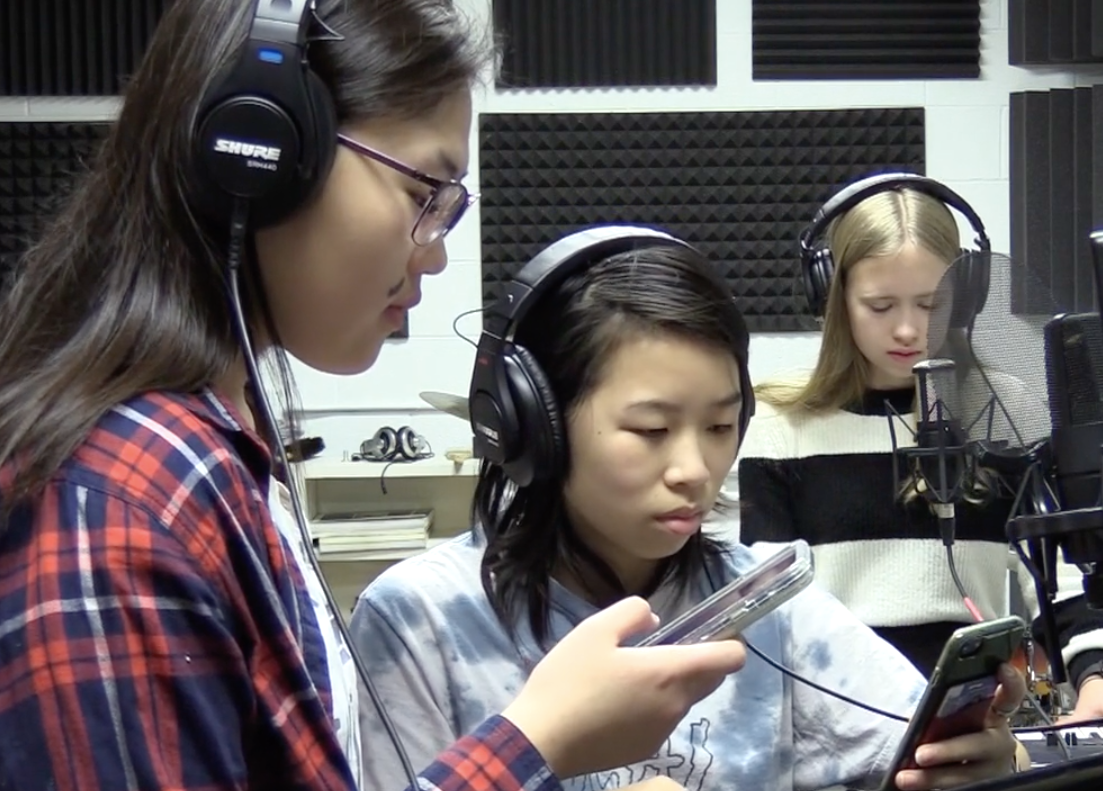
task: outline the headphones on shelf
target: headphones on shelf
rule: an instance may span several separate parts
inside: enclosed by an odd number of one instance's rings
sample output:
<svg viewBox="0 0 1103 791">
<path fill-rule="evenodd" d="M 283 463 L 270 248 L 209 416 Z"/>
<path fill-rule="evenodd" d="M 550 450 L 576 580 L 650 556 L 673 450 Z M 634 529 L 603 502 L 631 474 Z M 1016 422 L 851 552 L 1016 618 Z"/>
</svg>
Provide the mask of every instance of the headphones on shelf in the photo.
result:
<svg viewBox="0 0 1103 791">
<path fill-rule="evenodd" d="M 799 235 L 800 258 L 805 294 L 809 310 L 817 318 L 824 318 L 835 265 L 830 248 L 823 243 L 822 236 L 832 221 L 871 196 L 885 192 L 909 189 L 926 194 L 961 213 L 966 218 L 977 235 L 975 240 L 976 250 L 961 249 L 960 256 L 954 263 L 954 301 L 949 328 L 969 328 L 986 303 L 990 282 L 991 244 L 980 217 L 960 195 L 934 179 L 906 172 L 880 174 L 857 181 L 838 192 L 819 209 L 811 222 Z"/>
<path fill-rule="evenodd" d="M 213 221 L 226 224 L 236 199 L 248 200 L 250 225 L 255 229 L 280 222 L 314 196 L 330 170 L 335 155 L 337 126 L 335 106 L 329 91 L 307 61 L 307 40 L 315 9 L 315 0 L 256 0 L 248 36 L 239 56 L 223 73 L 216 77 L 201 101 L 193 129 L 194 156 L 197 160 L 201 199 L 195 201 L 197 208 Z"/>
<path fill-rule="evenodd" d="M 358 454 L 351 458 L 355 461 L 414 461 L 426 458 L 432 455 L 428 441 L 409 426 L 403 426 L 397 430 L 389 426 L 384 426 L 378 430 L 372 438 L 361 443 Z"/>
<path fill-rule="evenodd" d="M 527 486 L 535 480 L 553 478 L 561 472 L 568 456 L 565 423 L 554 394 L 541 367 L 526 348 L 514 342 L 516 332 L 533 306 L 574 274 L 611 256 L 660 245 L 694 249 L 687 243 L 661 231 L 639 226 L 598 226 L 568 235 L 542 250 L 505 284 L 499 299 L 486 311 L 484 328 L 478 344 L 469 395 L 470 420 L 474 436 L 474 455 L 502 467 L 506 475 L 518 486 Z M 747 363 L 749 334 L 733 299 L 731 316 L 735 336 L 743 340 L 736 350 L 742 399 L 739 425 L 741 438 L 754 411 L 754 400 Z"/>
</svg>

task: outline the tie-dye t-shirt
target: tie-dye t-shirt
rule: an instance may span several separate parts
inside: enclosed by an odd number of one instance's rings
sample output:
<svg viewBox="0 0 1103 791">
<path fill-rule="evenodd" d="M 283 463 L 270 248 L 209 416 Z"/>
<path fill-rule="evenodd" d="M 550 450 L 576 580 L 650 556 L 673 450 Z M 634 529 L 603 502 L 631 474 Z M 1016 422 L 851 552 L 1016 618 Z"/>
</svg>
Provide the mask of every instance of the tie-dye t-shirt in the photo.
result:
<svg viewBox="0 0 1103 791">
<path fill-rule="evenodd" d="M 352 619 L 351 633 L 415 767 L 428 764 L 442 749 L 511 702 L 542 655 L 526 625 L 515 645 L 494 613 L 479 581 L 483 538 L 471 532 L 388 569 L 361 594 Z M 655 775 L 667 775 L 690 791 L 818 789 L 838 784 L 864 786 L 876 784 L 884 773 L 904 732 L 904 724 L 846 704 L 787 677 L 748 651 L 747 665 L 691 710 L 654 757 L 631 766 L 565 780 L 564 787 L 578 791 L 619 788 Z M 746 630 L 744 637 L 761 652 L 819 684 L 889 712 L 910 715 L 926 682 L 907 660 L 870 631 L 832 597 L 813 586 Z M 680 595 L 661 589 L 649 601 L 664 623 L 778 550 L 776 545 L 732 546 Z M 362 691 L 359 698 L 365 789 L 400 789 L 407 781 L 370 698 Z M 554 643 L 596 608 L 553 582 L 550 633 Z"/>
</svg>

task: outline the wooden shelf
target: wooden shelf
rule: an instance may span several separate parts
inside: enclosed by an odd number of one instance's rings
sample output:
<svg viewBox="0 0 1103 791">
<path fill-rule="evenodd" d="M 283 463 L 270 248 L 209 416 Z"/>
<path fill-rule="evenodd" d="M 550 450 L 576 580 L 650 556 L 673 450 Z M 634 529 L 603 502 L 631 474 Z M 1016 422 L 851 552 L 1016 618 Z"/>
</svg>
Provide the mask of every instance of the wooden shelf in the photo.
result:
<svg viewBox="0 0 1103 791">
<path fill-rule="evenodd" d="M 404 541 L 395 546 L 378 545 L 370 555 L 350 557 L 321 553 L 318 557 L 327 580 L 345 617 L 350 613 L 360 592 L 380 573 L 395 563 L 417 555 L 470 529 L 471 504 L 477 481 L 479 461 L 472 458 L 458 465 L 442 456 L 411 462 L 357 462 L 321 457 L 297 464 L 296 477 L 301 484 L 305 505 L 312 522 L 321 514 L 357 512 L 433 511 L 433 520 L 425 544 Z M 380 483 L 386 483 L 385 493 Z"/>
<path fill-rule="evenodd" d="M 376 462 L 329 460 L 323 458 L 311 459 L 301 465 L 304 477 L 308 480 L 347 479 L 378 479 L 386 468 L 385 478 L 473 477 L 477 475 L 479 463 L 477 459 L 469 459 L 461 464 L 457 464 L 443 457 L 433 457 L 413 462 L 396 462 L 389 465 L 385 462 Z"/>
</svg>

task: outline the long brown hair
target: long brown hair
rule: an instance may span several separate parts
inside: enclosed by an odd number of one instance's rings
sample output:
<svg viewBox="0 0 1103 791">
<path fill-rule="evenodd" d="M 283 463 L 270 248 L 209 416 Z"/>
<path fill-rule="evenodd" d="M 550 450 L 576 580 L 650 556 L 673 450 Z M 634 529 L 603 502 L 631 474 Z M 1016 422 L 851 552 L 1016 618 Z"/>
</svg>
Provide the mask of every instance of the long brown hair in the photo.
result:
<svg viewBox="0 0 1103 791">
<path fill-rule="evenodd" d="M 225 252 L 218 232 L 205 228 L 194 214 L 192 128 L 202 94 L 243 44 L 254 3 L 243 0 L 176 0 L 163 17 L 125 93 L 121 112 L 90 167 L 56 217 L 21 261 L 0 304 L 0 465 L 16 464 L 16 471 L 3 494 L 4 507 L 38 492 L 111 406 L 148 390 L 193 392 L 222 378 L 240 358 L 225 287 Z M 311 64 L 333 94 L 340 124 L 382 116 L 416 117 L 477 80 L 494 54 L 486 39 L 471 36 L 450 0 L 319 0 L 317 40 L 309 46 Z M 290 391 L 286 360 L 270 330 L 271 321 L 253 274 L 245 283 L 244 307 L 250 327 L 272 340 L 285 390 Z"/>
<path fill-rule="evenodd" d="M 867 389 L 870 375 L 869 365 L 854 342 L 845 295 L 847 273 L 859 262 L 867 258 L 896 254 L 908 243 L 917 244 L 950 264 L 959 256 L 960 240 L 958 228 L 950 209 L 933 197 L 913 189 L 904 188 L 873 194 L 829 224 L 826 235 L 836 268 L 828 293 L 820 352 L 812 375 L 804 382 L 779 380 L 756 386 L 756 396 L 766 403 L 783 409 L 796 407 L 818 412 L 843 408 L 857 402 Z"/>
</svg>

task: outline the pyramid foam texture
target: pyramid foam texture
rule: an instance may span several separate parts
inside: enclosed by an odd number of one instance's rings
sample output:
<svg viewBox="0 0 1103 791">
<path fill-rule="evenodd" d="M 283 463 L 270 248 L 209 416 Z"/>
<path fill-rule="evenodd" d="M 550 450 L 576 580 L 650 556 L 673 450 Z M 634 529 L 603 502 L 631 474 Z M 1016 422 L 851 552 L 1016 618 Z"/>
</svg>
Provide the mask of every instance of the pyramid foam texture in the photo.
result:
<svg viewBox="0 0 1103 791">
<path fill-rule="evenodd" d="M 73 175 L 81 171 L 106 133 L 109 125 L 101 123 L 0 123 L 0 276 L 7 273 L 53 212 L 72 184 Z"/>
<path fill-rule="evenodd" d="M 797 236 L 823 202 L 839 188 L 857 178 L 887 169 L 924 173 L 924 112 L 922 107 L 825 111 L 551 114 L 481 114 L 479 164 L 483 305 L 497 297 L 499 286 L 548 243 L 584 226 L 608 223 L 640 223 L 662 228 L 698 246 L 719 268 L 733 290 L 753 332 L 811 330 L 817 325 L 807 312 L 799 279 Z"/>
</svg>

